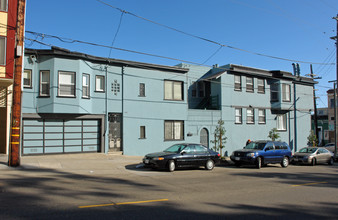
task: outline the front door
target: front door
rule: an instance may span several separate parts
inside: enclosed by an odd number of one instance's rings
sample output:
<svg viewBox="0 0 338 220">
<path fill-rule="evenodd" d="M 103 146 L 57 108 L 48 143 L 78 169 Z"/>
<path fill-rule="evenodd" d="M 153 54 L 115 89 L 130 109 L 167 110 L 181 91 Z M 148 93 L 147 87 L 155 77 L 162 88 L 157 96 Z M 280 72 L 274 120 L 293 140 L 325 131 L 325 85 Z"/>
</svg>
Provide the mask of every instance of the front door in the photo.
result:
<svg viewBox="0 0 338 220">
<path fill-rule="evenodd" d="M 203 128 L 200 133 L 200 143 L 208 148 L 209 148 L 209 137 L 208 130 L 204 128 Z"/>
<path fill-rule="evenodd" d="M 111 152 L 118 151 L 122 151 L 122 137 L 121 133 L 122 121 L 122 116 L 121 114 L 109 113 L 108 117 L 109 119 L 109 151 Z"/>
</svg>

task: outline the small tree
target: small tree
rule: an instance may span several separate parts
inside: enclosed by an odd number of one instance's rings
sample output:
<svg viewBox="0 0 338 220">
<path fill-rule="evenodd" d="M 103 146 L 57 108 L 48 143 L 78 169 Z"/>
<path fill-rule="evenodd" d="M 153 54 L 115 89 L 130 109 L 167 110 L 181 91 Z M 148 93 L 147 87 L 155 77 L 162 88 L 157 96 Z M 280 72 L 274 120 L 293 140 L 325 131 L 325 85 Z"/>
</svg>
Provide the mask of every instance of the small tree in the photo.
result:
<svg viewBox="0 0 338 220">
<path fill-rule="evenodd" d="M 225 146 L 227 138 L 225 135 L 226 131 L 224 127 L 224 121 L 220 119 L 218 122 L 218 124 L 214 132 L 214 138 L 216 138 L 212 141 L 211 142 L 215 144 L 214 146 L 214 150 L 216 151 L 220 150 L 221 157 L 222 155 L 222 150 Z"/>
<path fill-rule="evenodd" d="M 316 135 L 314 134 L 314 130 L 313 132 L 311 129 L 310 134 L 307 138 L 308 140 L 308 144 L 311 145 L 312 143 L 312 146 L 317 146 L 318 141 Z"/>
<path fill-rule="evenodd" d="M 274 141 L 279 138 L 280 138 L 280 136 L 276 128 L 274 128 L 270 130 L 269 133 L 268 137 L 273 141 Z"/>
</svg>

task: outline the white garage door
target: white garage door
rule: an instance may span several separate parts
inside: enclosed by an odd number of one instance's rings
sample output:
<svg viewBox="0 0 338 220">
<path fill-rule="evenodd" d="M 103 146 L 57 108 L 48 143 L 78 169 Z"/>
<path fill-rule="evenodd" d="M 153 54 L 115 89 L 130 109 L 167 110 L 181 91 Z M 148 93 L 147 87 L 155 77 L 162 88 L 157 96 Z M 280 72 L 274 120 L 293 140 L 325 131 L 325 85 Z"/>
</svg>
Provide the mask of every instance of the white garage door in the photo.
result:
<svg viewBox="0 0 338 220">
<path fill-rule="evenodd" d="M 99 152 L 100 150 L 101 125 L 99 119 L 64 120 L 62 119 L 23 119 L 22 152 L 23 155 L 36 154 L 68 153 L 83 152 Z"/>
</svg>

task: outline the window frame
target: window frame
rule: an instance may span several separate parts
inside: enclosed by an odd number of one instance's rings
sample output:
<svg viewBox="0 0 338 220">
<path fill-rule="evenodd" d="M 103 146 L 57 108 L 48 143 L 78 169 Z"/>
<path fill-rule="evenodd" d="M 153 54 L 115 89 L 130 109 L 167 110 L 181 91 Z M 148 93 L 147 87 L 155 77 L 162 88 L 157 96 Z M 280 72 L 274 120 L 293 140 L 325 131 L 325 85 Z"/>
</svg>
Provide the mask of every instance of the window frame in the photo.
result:
<svg viewBox="0 0 338 220">
<path fill-rule="evenodd" d="M 3 48 L 4 49 L 0 51 L 0 54 L 3 53 L 3 57 L 0 61 L 0 65 L 2 66 L 6 66 L 6 59 L 7 43 L 7 37 L 5 36 L 0 36 L 0 41 L 3 40 L 3 45 L 4 43 L 3 47 L 1 47 L 0 48 Z M 1 44 L 0 42 L 0 47 L 1 45 Z"/>
<path fill-rule="evenodd" d="M 255 117 L 254 108 L 247 108 L 246 111 L 246 124 L 255 124 Z M 249 114 L 249 113 L 251 110 L 252 114 Z M 252 118 L 252 120 L 250 120 L 248 119 Z"/>
<path fill-rule="evenodd" d="M 140 132 L 139 136 L 140 134 L 139 139 L 146 139 L 146 127 L 144 126 L 140 126 Z"/>
<path fill-rule="evenodd" d="M 196 98 L 197 98 L 197 82 L 193 81 L 191 85 L 191 97 Z"/>
<path fill-rule="evenodd" d="M 30 89 L 32 89 L 32 69 L 24 69 L 23 75 L 22 77 L 23 83 L 22 81 L 23 87 L 23 88 Z M 30 76 L 29 79 L 29 85 L 26 85 L 25 83 L 25 79 L 24 74 L 26 73 Z"/>
<path fill-rule="evenodd" d="M 8 0 L 4 0 L 2 1 L 4 4 L 5 8 L 2 8 L 1 1 L 1 0 L 0 1 L 0 11 L 3 12 L 7 12 L 8 10 Z"/>
<path fill-rule="evenodd" d="M 246 92 L 254 93 L 254 78 L 249 76 L 246 76 Z M 247 80 L 251 79 L 251 83 Z"/>
<path fill-rule="evenodd" d="M 257 81 L 257 93 L 265 94 L 265 79 L 258 78 Z M 263 83 L 260 83 L 261 82 Z"/>
<path fill-rule="evenodd" d="M 266 110 L 264 109 L 258 109 L 258 124 L 266 124 Z M 262 113 L 264 114 L 261 114 Z"/>
<path fill-rule="evenodd" d="M 277 131 L 287 131 L 287 118 L 286 114 L 279 114 L 278 116 L 277 114 L 276 121 L 276 127 Z M 282 116 L 282 123 L 281 125 L 280 122 L 281 120 L 280 119 Z M 281 126 L 282 125 L 282 128 Z"/>
<path fill-rule="evenodd" d="M 285 102 L 291 102 L 291 85 L 284 83 L 282 85 L 282 101 Z M 288 92 L 287 90 L 286 88 L 288 88 Z"/>
<path fill-rule="evenodd" d="M 164 100 L 177 101 L 182 101 L 184 100 L 184 96 L 183 92 L 184 90 L 183 85 L 183 81 L 182 81 L 164 80 Z M 179 85 L 180 87 L 180 91 L 179 98 L 176 98 L 177 94 L 175 92 L 175 86 L 176 86 Z M 170 88 L 171 94 L 168 98 L 168 93 L 167 88 L 168 90 Z M 167 84 L 171 83 L 170 84 L 170 85 Z M 170 87 L 168 87 L 169 85 Z"/>
<path fill-rule="evenodd" d="M 104 75 L 95 75 L 95 92 L 100 92 L 104 93 L 106 89 L 105 86 L 105 80 L 106 80 Z M 97 80 L 100 79 L 102 80 L 102 85 L 103 88 L 99 88 L 98 90 L 98 86 L 101 86 L 101 85 L 98 85 Z"/>
<path fill-rule="evenodd" d="M 182 120 L 165 120 L 164 123 L 164 141 L 180 141 L 184 140 L 184 121 Z M 175 126 L 179 124 L 180 125 L 179 129 L 181 130 L 177 131 Z M 167 132 L 167 128 L 171 129 L 170 134 L 165 133 Z M 175 138 L 177 137 L 178 134 L 179 136 L 179 138 Z M 167 125 L 169 126 L 170 124 L 170 127 L 167 127 Z M 171 136 L 169 139 L 168 136 Z M 179 134 L 176 133 L 179 132 Z"/>
<path fill-rule="evenodd" d="M 76 97 L 76 72 L 68 71 L 58 71 L 58 97 L 67 97 L 72 98 Z M 71 75 L 73 78 L 73 82 L 72 82 L 65 84 L 61 84 L 60 82 L 60 78 L 62 74 L 67 75 Z M 70 86 L 70 88 L 73 88 L 73 94 L 61 94 L 61 87 L 64 86 Z M 72 92 L 72 89 L 71 90 Z"/>
<path fill-rule="evenodd" d="M 242 91 L 242 79 L 241 75 L 234 75 L 234 90 L 237 91 Z M 236 81 L 236 77 L 237 78 L 239 78 L 239 82 L 238 79 Z"/>
<path fill-rule="evenodd" d="M 273 102 L 279 102 L 280 98 L 279 97 L 280 88 L 279 90 L 279 83 L 274 83 L 270 85 L 270 101 Z"/>
<path fill-rule="evenodd" d="M 50 97 L 50 86 L 51 82 L 50 81 L 50 70 L 40 70 L 39 88 L 39 97 Z M 42 82 L 42 74 L 44 73 L 48 73 L 48 82 Z M 45 91 L 48 91 L 48 94 L 44 94 L 42 93 L 43 91 L 42 85 L 48 85 L 48 89 Z"/>
<path fill-rule="evenodd" d="M 82 75 L 82 98 L 89 99 L 90 97 L 90 74 L 84 73 Z M 86 78 L 87 76 L 87 85 L 84 85 L 84 78 Z M 84 91 L 84 88 L 87 88 L 87 94 L 84 93 L 85 89 Z"/>
<path fill-rule="evenodd" d="M 145 84 L 146 83 L 139 83 L 139 97 L 146 97 Z"/>
<path fill-rule="evenodd" d="M 242 108 L 235 108 L 235 124 L 241 124 L 243 123 L 242 119 L 243 121 L 242 114 L 243 116 L 242 112 Z M 238 113 L 240 114 L 237 114 Z"/>
</svg>

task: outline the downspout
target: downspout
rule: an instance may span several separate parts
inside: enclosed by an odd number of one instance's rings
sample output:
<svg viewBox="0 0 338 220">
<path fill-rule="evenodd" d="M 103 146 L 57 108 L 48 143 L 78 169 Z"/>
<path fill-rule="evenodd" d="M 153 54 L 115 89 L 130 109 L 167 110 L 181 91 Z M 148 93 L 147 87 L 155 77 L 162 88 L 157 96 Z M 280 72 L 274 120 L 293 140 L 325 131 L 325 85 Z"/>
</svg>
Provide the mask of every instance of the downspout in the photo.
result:
<svg viewBox="0 0 338 220">
<path fill-rule="evenodd" d="M 122 74 L 121 82 L 122 86 L 121 91 L 122 107 L 121 111 L 122 115 L 121 114 L 122 122 L 121 128 L 122 132 L 121 137 L 122 137 L 120 145 L 120 152 L 121 150 L 123 155 L 124 153 L 124 80 L 125 66 L 122 66 L 122 70 L 121 74 Z"/>
<path fill-rule="evenodd" d="M 296 102 L 296 84 L 294 80 L 293 84 L 294 90 L 294 152 L 298 151 L 297 150 L 297 116 L 296 111 L 297 113 Z M 293 64 L 294 74 L 296 76 L 298 76 L 299 66 L 298 64 L 293 63 L 292 66 Z"/>
<path fill-rule="evenodd" d="M 104 134 L 105 138 L 105 143 L 107 143 L 107 151 L 106 148 L 106 144 L 104 144 L 105 147 L 104 152 L 107 153 L 108 153 L 109 149 L 109 138 L 107 133 L 108 129 L 108 81 L 107 74 L 108 70 L 108 65 L 106 65 L 105 68 L 105 129 Z"/>
</svg>

